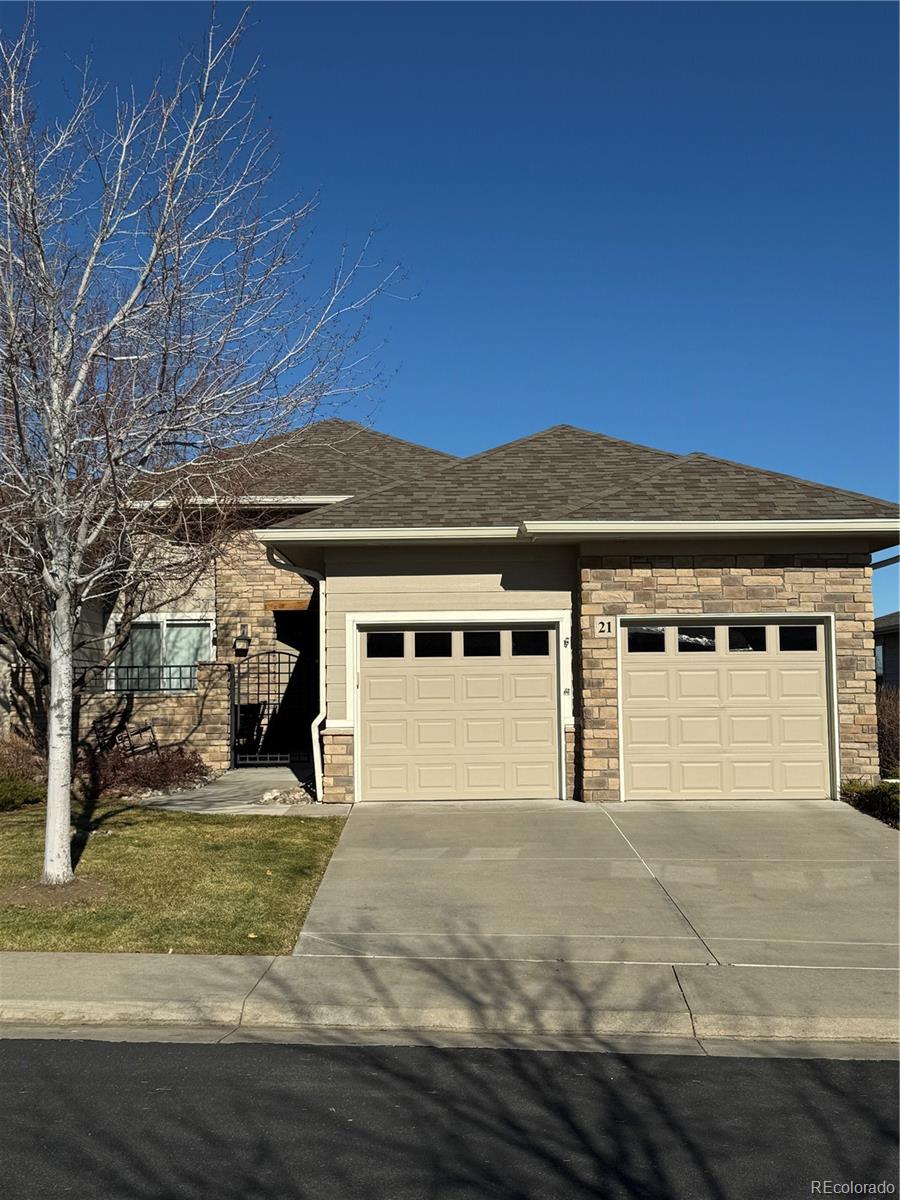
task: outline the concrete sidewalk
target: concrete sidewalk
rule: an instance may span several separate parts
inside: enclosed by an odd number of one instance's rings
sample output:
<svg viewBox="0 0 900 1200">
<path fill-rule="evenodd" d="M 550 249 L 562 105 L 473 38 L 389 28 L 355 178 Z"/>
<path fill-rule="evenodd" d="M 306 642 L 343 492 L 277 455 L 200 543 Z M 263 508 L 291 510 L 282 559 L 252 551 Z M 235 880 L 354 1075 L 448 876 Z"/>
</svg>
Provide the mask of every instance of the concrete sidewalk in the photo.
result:
<svg viewBox="0 0 900 1200">
<path fill-rule="evenodd" d="M 303 773 L 297 773 L 288 766 L 278 767 L 231 769 L 199 788 L 144 798 L 141 802 L 144 807 L 213 815 L 283 815 L 324 816 L 345 815 L 350 811 L 351 805 L 290 804 L 267 802 L 262 799 L 267 793 L 293 791 L 302 785 Z"/>
<path fill-rule="evenodd" d="M 702 964 L 513 962 L 501 960 L 430 961 L 357 957 L 229 956 L 38 953 L 0 953 L 0 1022 L 13 1026 L 94 1025 L 217 1027 L 222 1031 L 316 1027 L 323 1029 L 448 1031 L 468 1034 L 545 1036 L 660 1035 L 671 1037 L 894 1041 L 898 1033 L 897 973 L 891 969 L 742 967 Z"/>
</svg>

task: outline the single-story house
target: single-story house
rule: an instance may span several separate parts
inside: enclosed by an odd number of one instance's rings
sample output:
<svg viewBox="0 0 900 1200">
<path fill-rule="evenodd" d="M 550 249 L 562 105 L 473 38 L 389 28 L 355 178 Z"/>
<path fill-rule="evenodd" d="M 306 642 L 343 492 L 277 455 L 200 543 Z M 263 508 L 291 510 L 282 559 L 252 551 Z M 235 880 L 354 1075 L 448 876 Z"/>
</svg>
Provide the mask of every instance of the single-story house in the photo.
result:
<svg viewBox="0 0 900 1200">
<path fill-rule="evenodd" d="M 898 542 L 897 507 L 890 502 L 698 453 L 675 454 L 562 424 L 461 460 L 342 420 L 310 424 L 268 459 L 246 502 L 249 524 L 203 596 L 147 618 L 114 685 L 132 720 L 151 719 L 162 739 L 194 743 L 214 766 L 309 760 L 323 802 L 561 798 L 585 800 L 835 798 L 841 778 L 878 777 L 870 554 Z"/>
<path fill-rule="evenodd" d="M 900 688 L 900 613 L 896 611 L 876 618 L 874 624 L 874 633 L 876 664 L 876 683 L 881 686 Z"/>
</svg>

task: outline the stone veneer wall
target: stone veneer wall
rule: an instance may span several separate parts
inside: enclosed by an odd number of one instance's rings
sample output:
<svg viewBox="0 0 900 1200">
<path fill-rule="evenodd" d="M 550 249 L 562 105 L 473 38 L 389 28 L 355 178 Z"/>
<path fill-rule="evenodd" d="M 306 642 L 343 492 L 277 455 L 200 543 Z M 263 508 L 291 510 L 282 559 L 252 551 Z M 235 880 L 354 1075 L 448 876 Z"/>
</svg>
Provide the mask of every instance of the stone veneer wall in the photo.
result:
<svg viewBox="0 0 900 1200">
<path fill-rule="evenodd" d="M 625 614 L 721 614 L 797 612 L 835 613 L 835 626 L 841 767 L 842 777 L 867 780 L 878 777 L 872 590 L 868 554 L 816 554 L 606 555 L 580 559 L 580 680 L 576 678 L 576 692 L 580 694 L 581 757 L 583 762 L 581 798 L 587 801 L 616 800 L 620 796 L 617 700 L 618 690 L 615 634 L 595 636 L 595 618 Z"/>
<path fill-rule="evenodd" d="M 566 789 L 566 800 L 572 800 L 577 798 L 578 792 L 577 765 L 576 761 L 577 747 L 576 730 L 572 728 L 567 728 L 564 735 L 565 745 L 565 767 Z"/>
<path fill-rule="evenodd" d="M 278 648 L 274 613 L 265 607 L 267 601 L 296 600 L 312 594 L 312 584 L 297 574 L 270 565 L 264 548 L 250 532 L 237 535 L 225 555 L 215 566 L 216 662 L 198 666 L 198 686 L 194 692 L 97 693 L 86 697 L 81 708 L 80 735 L 89 738 L 92 722 L 100 719 L 106 727 L 125 726 L 132 728 L 151 722 L 160 745 L 193 747 L 213 770 L 226 770 L 231 764 L 231 669 L 242 660 L 234 653 L 233 642 L 242 624 L 248 627 L 251 655 Z"/>
<path fill-rule="evenodd" d="M 265 607 L 266 601 L 292 601 L 311 596 L 313 588 L 310 582 L 294 572 L 272 566 L 267 560 L 265 548 L 250 532 L 236 535 L 227 553 L 216 563 L 216 585 L 217 659 L 236 661 L 232 646 L 242 624 L 247 626 L 251 641 L 250 654 L 272 650 L 278 647 L 274 614 Z"/>
<path fill-rule="evenodd" d="M 151 722 L 160 747 L 182 746 L 195 749 L 213 771 L 226 770 L 230 763 L 231 684 L 229 665 L 220 663 L 198 664 L 197 689 L 191 692 L 96 693 L 87 695 L 82 702 L 80 712 L 80 733 L 82 738 L 91 738 L 91 727 L 96 720 L 108 734 L 123 728 L 134 729 Z"/>
<path fill-rule="evenodd" d="M 328 803 L 353 803 L 353 733 L 346 730 L 328 732 L 327 727 L 322 734 L 323 770 L 323 802 Z"/>
</svg>

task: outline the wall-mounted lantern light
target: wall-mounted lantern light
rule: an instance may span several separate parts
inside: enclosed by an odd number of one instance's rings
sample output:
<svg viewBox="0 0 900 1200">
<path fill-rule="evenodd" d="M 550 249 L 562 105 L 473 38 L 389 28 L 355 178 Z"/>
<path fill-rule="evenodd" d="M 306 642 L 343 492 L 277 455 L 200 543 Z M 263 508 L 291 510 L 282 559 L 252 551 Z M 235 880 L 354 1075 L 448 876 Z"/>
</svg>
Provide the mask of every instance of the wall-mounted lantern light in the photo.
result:
<svg viewBox="0 0 900 1200">
<path fill-rule="evenodd" d="M 236 655 L 245 656 L 248 652 L 250 647 L 251 641 L 248 631 L 248 625 L 242 624 L 239 629 L 239 634 L 233 639 L 233 650 Z"/>
</svg>

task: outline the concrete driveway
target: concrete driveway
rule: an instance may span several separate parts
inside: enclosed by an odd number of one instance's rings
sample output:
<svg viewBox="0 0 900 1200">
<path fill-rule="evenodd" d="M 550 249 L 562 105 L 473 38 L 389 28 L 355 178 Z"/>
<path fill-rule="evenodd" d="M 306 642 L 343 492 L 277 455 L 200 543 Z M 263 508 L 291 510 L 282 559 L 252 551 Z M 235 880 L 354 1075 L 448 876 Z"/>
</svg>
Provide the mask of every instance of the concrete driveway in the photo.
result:
<svg viewBox="0 0 900 1200">
<path fill-rule="evenodd" d="M 644 803 L 601 807 L 552 804 L 446 804 L 362 805 L 353 811 L 307 919 L 295 953 L 411 958 L 602 963 L 728 964 L 812 967 L 894 967 L 898 966 L 897 837 L 893 831 L 838 802 Z"/>
<path fill-rule="evenodd" d="M 291 958 L 278 959 L 246 1002 L 245 1015 L 258 1024 L 308 1023 L 386 1029 L 474 1030 L 542 1034 L 656 1034 L 693 1038 L 894 1039 L 897 1031 L 897 838 L 890 829 L 838 803 L 669 803 L 592 807 L 569 804 L 451 804 L 367 805 L 354 808 Z"/>
</svg>

